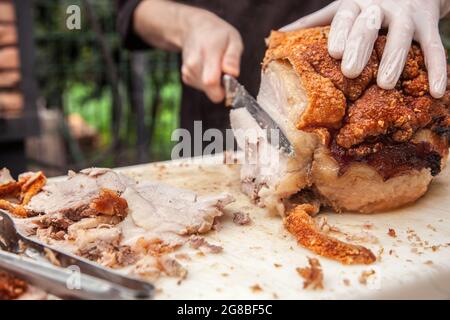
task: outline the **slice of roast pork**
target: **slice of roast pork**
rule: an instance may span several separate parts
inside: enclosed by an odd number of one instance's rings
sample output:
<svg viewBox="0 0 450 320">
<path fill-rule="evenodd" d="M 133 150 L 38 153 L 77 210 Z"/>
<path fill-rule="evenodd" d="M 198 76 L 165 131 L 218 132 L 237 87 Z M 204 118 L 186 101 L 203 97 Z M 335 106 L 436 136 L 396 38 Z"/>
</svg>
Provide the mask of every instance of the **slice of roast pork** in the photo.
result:
<svg viewBox="0 0 450 320">
<path fill-rule="evenodd" d="M 227 193 L 200 197 L 196 193 L 167 185 L 163 183 L 149 181 L 137 184 L 133 179 L 109 169 L 93 168 L 76 173 L 70 172 L 67 179 L 48 182 L 41 192 L 32 198 L 25 209 L 39 216 L 18 221 L 19 226 L 28 233 L 34 232 L 41 241 L 48 242 L 109 267 L 124 266 L 137 261 L 138 255 L 142 253 L 141 247 L 149 247 L 143 243 L 157 243 L 162 247 L 176 247 L 188 240 L 187 235 L 209 232 L 216 218 L 222 216 L 226 205 L 234 201 L 233 197 Z M 30 229 L 30 223 L 36 224 L 37 230 Z"/>
<path fill-rule="evenodd" d="M 311 185 L 309 174 L 311 167 L 314 152 L 318 143 L 317 137 L 313 134 L 295 129 L 295 124 L 307 105 L 307 98 L 297 75 L 287 63 L 271 62 L 262 75 L 260 90 L 257 99 L 260 105 L 279 125 L 295 148 L 295 157 L 289 156 L 282 151 L 267 142 L 266 135 L 248 111 L 243 108 L 230 111 L 230 117 L 231 125 L 238 145 L 247 156 L 243 161 L 241 172 L 242 190 L 258 204 L 267 207 L 269 211 L 283 215 L 285 210 L 284 200 L 302 189 Z"/>
<path fill-rule="evenodd" d="M 109 190 L 115 193 L 119 196 L 124 192 L 127 187 L 137 184 L 133 180 L 112 170 L 108 169 L 91 168 L 83 170 L 78 173 L 70 172 L 66 180 L 51 182 L 44 186 L 41 192 L 32 198 L 26 209 L 37 215 L 48 215 L 48 216 L 61 214 L 72 220 L 77 221 L 84 217 L 97 214 L 92 211 L 90 206 L 95 200 L 99 198 L 104 190 Z"/>
<path fill-rule="evenodd" d="M 146 181 L 126 190 L 123 194 L 123 198 L 127 200 L 129 207 L 129 217 L 120 225 L 124 231 L 124 239 L 129 243 L 131 239 L 135 239 L 141 237 L 148 239 L 157 238 L 170 241 L 175 239 L 179 240 L 179 236 L 201 233 L 205 233 L 211 230 L 215 219 L 223 215 L 224 206 L 234 201 L 232 196 L 225 193 L 217 195 L 203 196 L 199 196 L 194 192 L 174 187 L 158 182 Z"/>
</svg>

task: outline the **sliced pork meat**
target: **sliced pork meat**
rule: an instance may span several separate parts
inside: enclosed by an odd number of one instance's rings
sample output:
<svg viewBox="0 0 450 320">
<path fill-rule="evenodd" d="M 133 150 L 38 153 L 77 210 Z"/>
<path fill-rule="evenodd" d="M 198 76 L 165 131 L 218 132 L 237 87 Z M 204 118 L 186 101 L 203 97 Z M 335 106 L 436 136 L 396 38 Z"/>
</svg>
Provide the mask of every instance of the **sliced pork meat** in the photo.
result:
<svg viewBox="0 0 450 320">
<path fill-rule="evenodd" d="M 346 79 L 340 71 L 340 61 L 328 56 L 327 49 L 328 26 L 285 33 L 272 31 L 263 65 L 261 85 L 257 101 L 279 124 L 294 146 L 296 154 L 293 158 L 272 147 L 264 147 L 267 143 L 265 136 L 247 111 L 242 109 L 232 111 L 230 117 L 238 144 L 247 154 L 253 151 L 256 162 L 244 162 L 241 173 L 243 191 L 258 203 L 272 211 L 284 215 L 289 198 L 303 190 L 311 190 L 322 205 L 327 205 L 338 211 L 344 210 L 367 213 L 391 209 L 413 202 L 426 193 L 432 178 L 440 172 L 447 160 L 449 143 L 450 115 L 449 103 L 450 91 L 440 100 L 432 98 L 428 91 L 426 69 L 420 47 L 414 43 L 411 47 L 405 69 L 395 89 L 383 90 L 376 85 L 376 75 L 386 39 L 383 35 L 379 36 L 368 64 L 360 76 L 354 79 Z M 258 155 L 259 150 L 267 148 L 273 153 L 269 158 L 279 158 L 277 165 L 267 161 L 268 155 Z M 253 129 L 259 133 L 251 135 L 241 129 Z"/>
<path fill-rule="evenodd" d="M 27 205 L 20 205 L 20 209 L 25 212 L 20 216 L 31 218 L 17 220 L 17 226 L 27 234 L 33 234 L 42 241 L 112 268 L 124 267 L 134 263 L 147 255 L 159 256 L 189 241 L 187 235 L 206 233 L 212 228 L 216 218 L 222 215 L 225 206 L 235 200 L 228 194 L 223 194 L 199 197 L 195 192 L 172 187 L 160 182 L 147 181 L 140 183 L 126 176 L 109 169 L 91 168 L 76 173 L 71 171 L 66 178 L 42 184 L 40 175 L 30 174 L 21 177 L 19 181 L 23 180 L 22 189 L 28 191 L 40 180 L 39 191 L 35 196 L 30 194 Z M 18 210 L 19 205 L 7 202 L 9 210 Z"/>
<path fill-rule="evenodd" d="M 310 171 L 313 157 L 318 141 L 316 136 L 308 132 L 297 130 L 295 122 L 299 115 L 306 106 L 304 98 L 296 96 L 294 100 L 289 98 L 296 93 L 307 95 L 302 88 L 294 71 L 287 65 L 283 63 L 273 63 L 263 75 L 258 101 L 263 108 L 276 120 L 295 148 L 296 158 L 290 157 L 267 143 L 266 135 L 260 128 L 252 116 L 244 108 L 232 110 L 230 114 L 230 120 L 238 145 L 250 155 L 244 162 L 241 172 L 242 188 L 256 203 L 267 207 L 272 212 L 284 213 L 285 208 L 284 200 L 302 189 L 311 185 Z"/>
<path fill-rule="evenodd" d="M 48 215 L 62 215 L 74 221 L 77 221 L 84 217 L 93 216 L 101 214 L 110 215 L 117 214 L 115 215 L 126 216 L 126 206 L 125 202 L 121 201 L 119 196 L 124 192 L 127 186 L 135 184 L 133 180 L 112 170 L 95 168 L 84 170 L 77 174 L 71 172 L 66 180 L 48 183 L 39 194 L 33 197 L 25 208 L 37 215 L 43 214 Z"/>
<path fill-rule="evenodd" d="M 199 197 L 195 192 L 172 187 L 158 182 L 147 182 L 139 183 L 135 188 L 128 188 L 123 195 L 129 205 L 130 214 L 135 225 L 147 231 L 152 233 L 155 237 L 170 234 L 185 235 L 208 232 L 212 228 L 215 218 L 219 217 L 223 214 L 223 210 L 226 205 L 235 200 L 228 194 Z"/>
<path fill-rule="evenodd" d="M 21 175 L 16 182 L 5 169 L 1 171 L 1 186 L 14 185 L 3 195 L 15 198 L 14 202 L 5 199 L 0 194 L 0 208 L 4 208 L 17 217 L 16 225 L 22 232 L 54 247 L 88 259 L 109 268 L 124 268 L 128 272 L 153 280 L 162 275 L 179 278 L 179 282 L 186 277 L 187 271 L 177 260 L 169 255 L 172 251 L 190 241 L 199 234 L 203 234 L 211 230 L 218 217 L 223 215 L 225 206 L 235 200 L 227 193 L 205 196 L 199 196 L 194 192 L 173 187 L 160 182 L 149 181 L 138 183 L 133 179 L 109 169 L 93 168 L 78 172 L 69 172 L 68 176 L 48 183 L 42 173 L 29 173 Z M 0 272 L 0 295 L 16 298 L 22 292 L 14 292 L 10 281 L 3 286 Z M 220 253 L 223 247 L 211 244 L 205 240 L 200 244 L 209 253 Z"/>
</svg>

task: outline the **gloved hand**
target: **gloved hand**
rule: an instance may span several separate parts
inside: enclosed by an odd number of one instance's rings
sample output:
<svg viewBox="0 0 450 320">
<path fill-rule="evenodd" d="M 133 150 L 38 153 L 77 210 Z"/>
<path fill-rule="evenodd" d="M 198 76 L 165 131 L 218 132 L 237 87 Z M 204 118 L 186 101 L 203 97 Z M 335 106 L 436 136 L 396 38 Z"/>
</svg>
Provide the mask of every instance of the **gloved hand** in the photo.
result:
<svg viewBox="0 0 450 320">
<path fill-rule="evenodd" d="M 232 26 L 209 11 L 167 0 L 147 0 L 141 1 L 135 11 L 133 21 L 135 30 L 144 40 L 153 45 L 163 49 L 182 52 L 182 67 L 181 71 L 183 82 L 205 92 L 212 101 L 217 103 L 223 100 L 225 96 L 221 83 L 222 73 L 227 73 L 237 77 L 240 72 L 240 60 L 243 49 L 242 39 L 238 31 Z"/>
<path fill-rule="evenodd" d="M 425 57 L 425 61 L 428 72 L 430 93 L 434 98 L 441 98 L 445 92 L 447 84 L 447 61 L 445 51 L 440 38 L 438 27 L 439 19 L 447 14 L 450 10 L 450 0 L 341 0 L 334 2 L 328 6 L 281 29 L 281 31 L 290 31 L 302 28 L 331 24 L 328 45 L 329 54 L 336 59 L 342 59 L 341 68 L 344 75 L 349 78 L 355 78 L 361 73 L 368 61 L 380 28 L 385 27 L 389 28 L 386 45 L 378 72 L 377 83 L 381 88 L 388 89 L 394 88 L 403 70 L 411 43 L 413 39 L 419 42 Z"/>
</svg>

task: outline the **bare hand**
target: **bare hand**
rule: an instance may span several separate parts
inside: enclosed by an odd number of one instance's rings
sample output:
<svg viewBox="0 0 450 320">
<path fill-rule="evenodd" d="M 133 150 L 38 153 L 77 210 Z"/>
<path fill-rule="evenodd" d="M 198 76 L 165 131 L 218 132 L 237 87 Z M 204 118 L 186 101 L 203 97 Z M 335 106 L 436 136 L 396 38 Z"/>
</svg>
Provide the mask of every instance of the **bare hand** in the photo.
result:
<svg viewBox="0 0 450 320">
<path fill-rule="evenodd" d="M 215 15 L 209 12 L 200 10 L 193 15 L 188 20 L 187 26 L 182 37 L 182 78 L 184 83 L 205 92 L 210 100 L 217 103 L 223 101 L 225 94 L 221 82 L 222 73 L 226 73 L 237 77 L 240 72 L 240 61 L 243 49 L 243 44 L 240 35 L 236 29 Z"/>
<path fill-rule="evenodd" d="M 137 7 L 134 14 L 134 29 L 147 42 L 162 49 L 182 52 L 182 67 L 181 71 L 183 82 L 205 92 L 212 101 L 218 103 L 224 99 L 225 94 L 221 84 L 222 73 L 227 73 L 237 77 L 240 72 L 240 61 L 243 50 L 243 44 L 239 32 L 232 26 L 209 11 L 167 0 L 143 0 Z"/>
</svg>

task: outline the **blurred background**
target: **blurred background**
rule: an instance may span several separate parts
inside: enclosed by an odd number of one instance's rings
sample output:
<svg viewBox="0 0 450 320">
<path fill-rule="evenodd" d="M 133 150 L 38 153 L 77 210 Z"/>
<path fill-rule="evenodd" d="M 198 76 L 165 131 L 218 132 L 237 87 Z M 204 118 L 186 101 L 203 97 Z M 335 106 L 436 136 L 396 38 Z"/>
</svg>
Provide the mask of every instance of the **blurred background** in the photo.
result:
<svg viewBox="0 0 450 320">
<path fill-rule="evenodd" d="M 14 162 L 13 171 L 44 169 L 48 176 L 64 174 L 69 169 L 78 169 L 89 166 L 100 166 L 115 167 L 169 159 L 173 143 L 170 138 L 172 131 L 178 127 L 181 90 L 178 55 L 157 50 L 132 53 L 122 48 L 120 39 L 116 29 L 116 3 L 112 0 L 59 0 L 0 0 L 0 167 Z M 69 30 L 66 25 L 67 9 L 71 5 L 78 5 L 81 10 L 81 30 Z M 450 49 L 450 22 L 444 19 L 440 25 L 445 46 Z M 25 151 L 26 159 L 22 161 L 15 155 Z"/>
<path fill-rule="evenodd" d="M 110 0 L 81 1 L 23 0 L 0 0 L 0 155 L 6 144 L 8 151 L 22 148 L 20 141 L 24 141 L 27 170 L 43 169 L 49 176 L 65 173 L 69 168 L 75 169 L 93 165 L 113 167 L 169 159 L 172 146 L 171 133 L 178 125 L 178 118 L 181 88 L 179 79 L 177 55 L 157 50 L 132 53 L 122 48 L 120 39 L 116 29 L 116 3 Z M 66 25 L 67 9 L 71 5 L 78 5 L 81 9 L 81 30 L 69 30 Z M 31 96 L 27 102 L 27 94 Z"/>
</svg>

